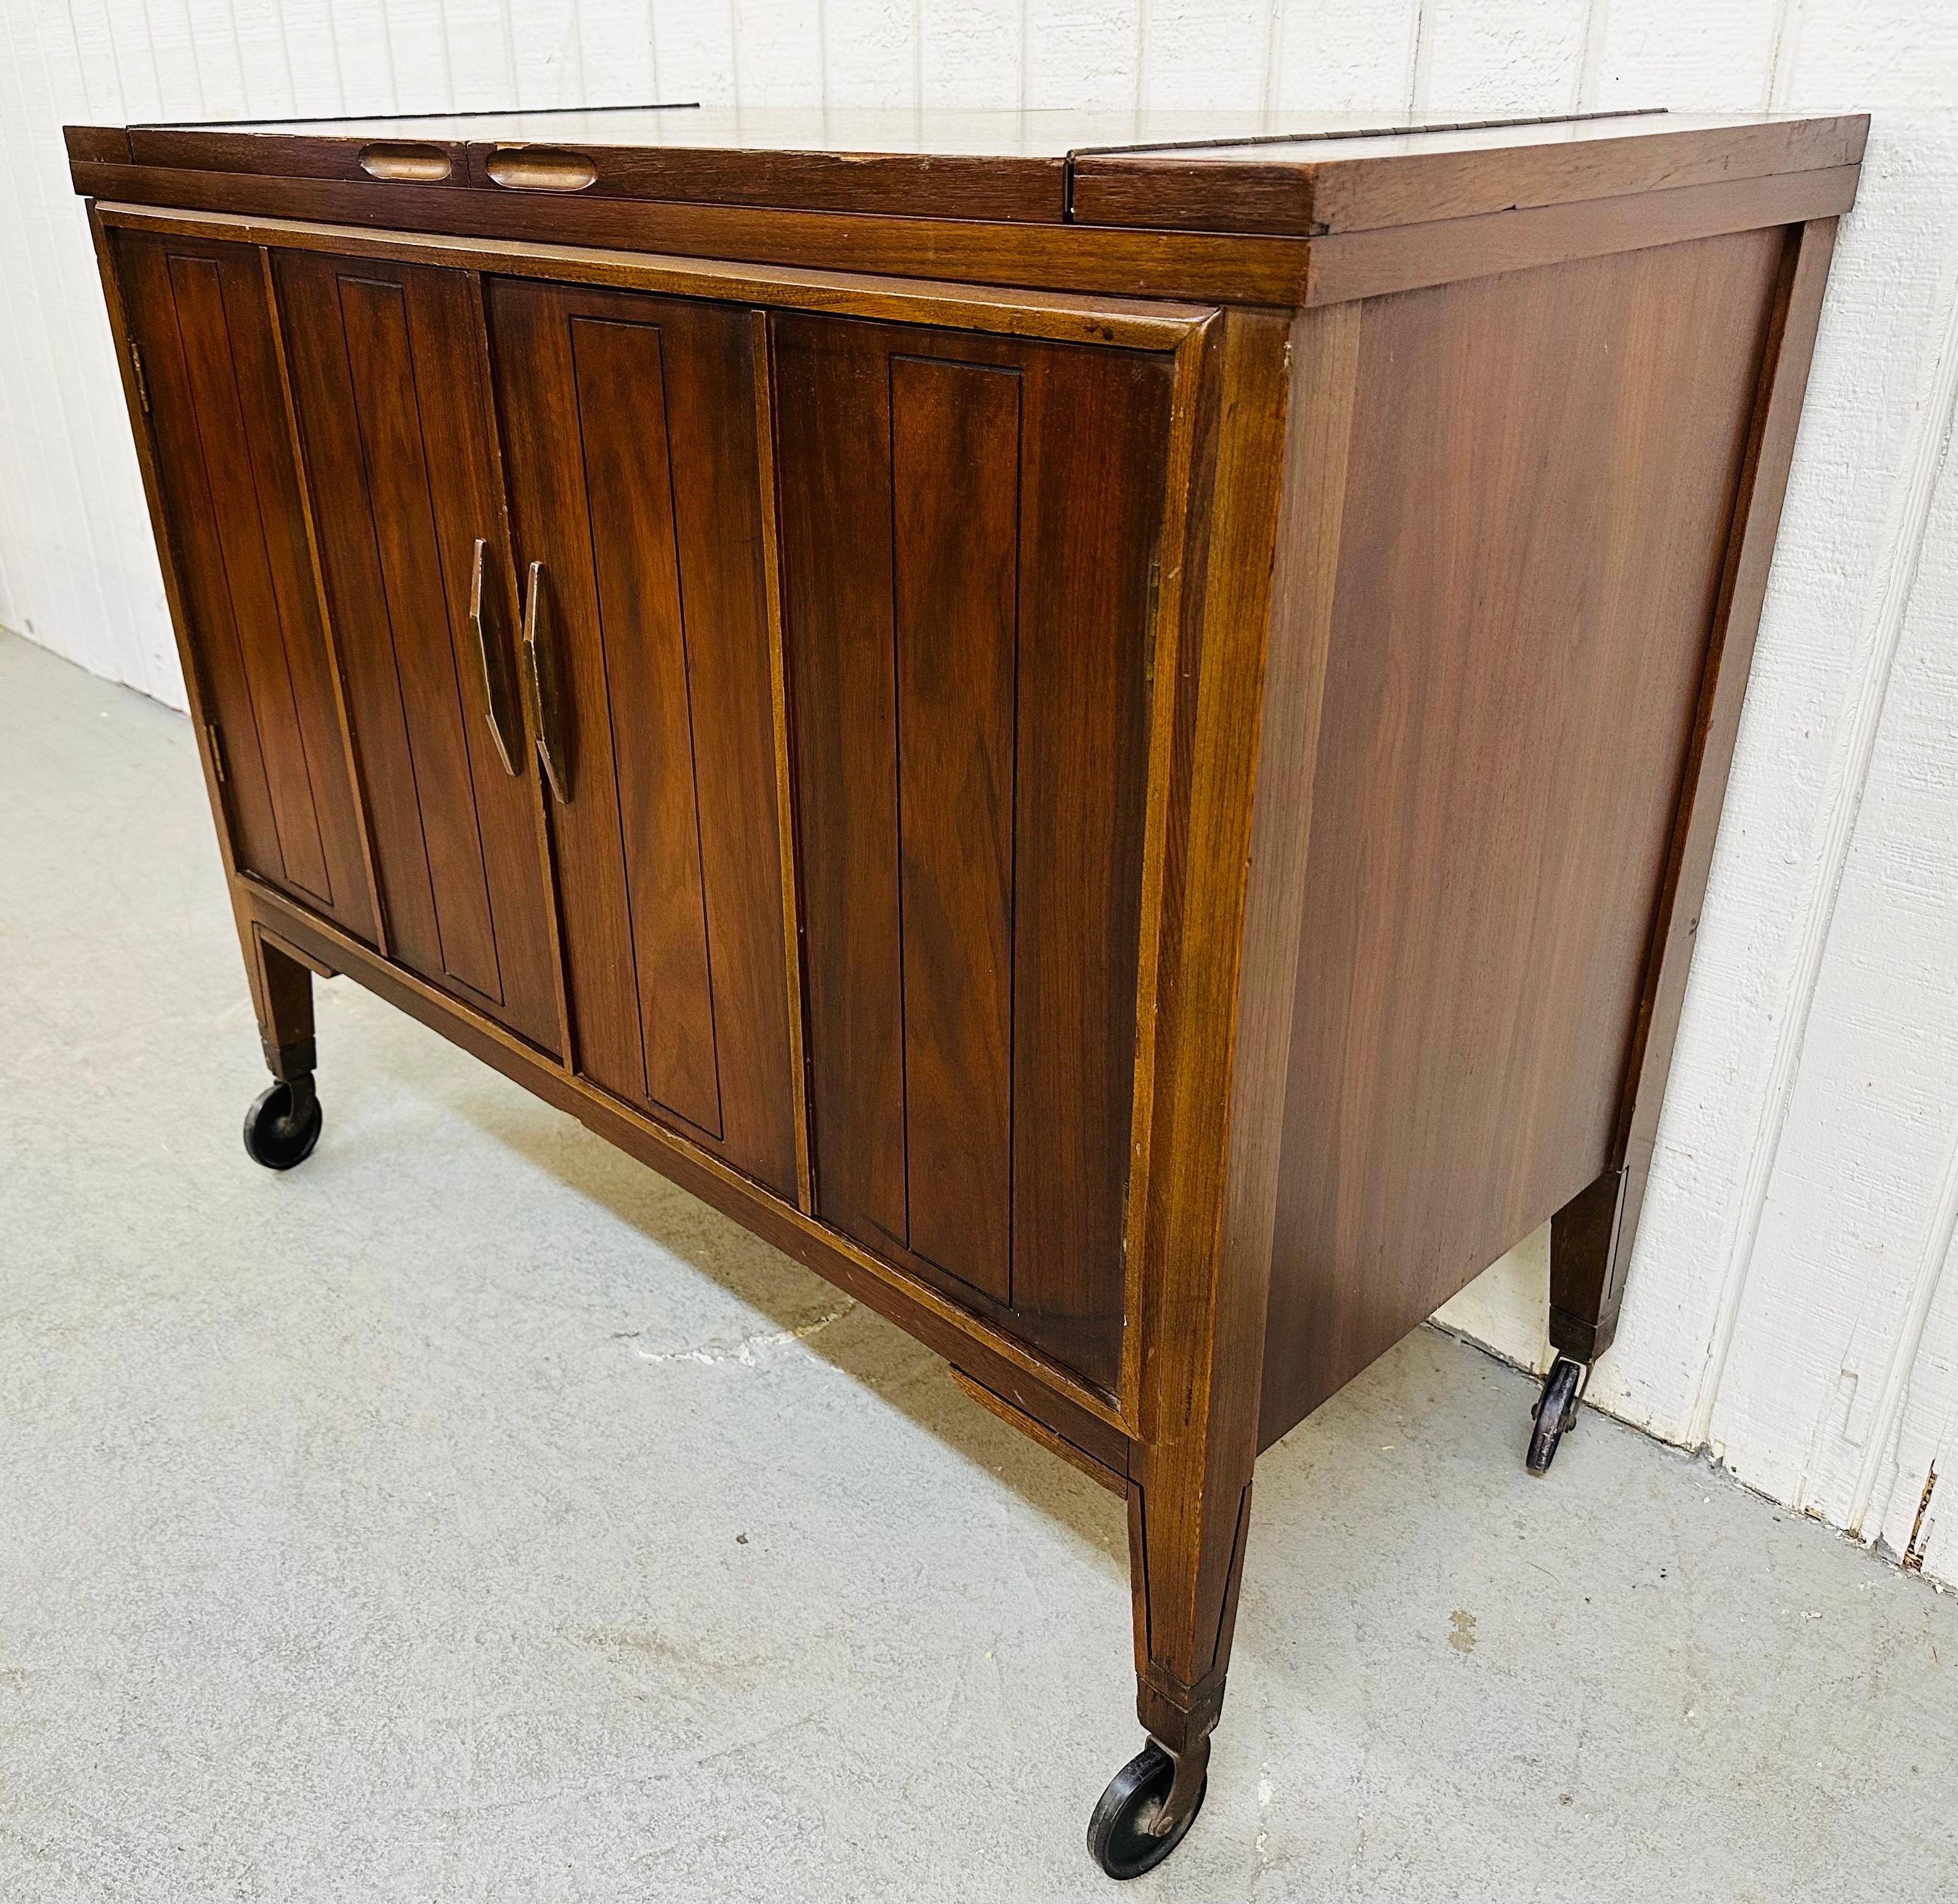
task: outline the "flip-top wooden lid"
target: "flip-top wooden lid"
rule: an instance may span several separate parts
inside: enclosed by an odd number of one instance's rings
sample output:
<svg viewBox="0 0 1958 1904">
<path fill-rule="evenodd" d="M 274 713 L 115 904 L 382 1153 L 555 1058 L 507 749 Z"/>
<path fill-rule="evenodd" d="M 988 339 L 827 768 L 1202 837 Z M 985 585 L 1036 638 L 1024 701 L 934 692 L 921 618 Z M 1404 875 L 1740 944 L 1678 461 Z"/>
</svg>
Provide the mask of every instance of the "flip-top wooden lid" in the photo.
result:
<svg viewBox="0 0 1958 1904">
<path fill-rule="evenodd" d="M 1861 159 L 1868 119 L 1684 116 L 1653 111 L 1548 120 L 1391 125 L 1351 115 L 1031 112 L 740 112 L 657 105 L 600 109 L 214 125 L 68 128 L 68 154 L 77 165 L 127 165 L 182 172 L 411 183 L 492 193 L 543 194 L 950 219 L 1291 236 L 1346 232 L 1852 165 Z"/>
</svg>

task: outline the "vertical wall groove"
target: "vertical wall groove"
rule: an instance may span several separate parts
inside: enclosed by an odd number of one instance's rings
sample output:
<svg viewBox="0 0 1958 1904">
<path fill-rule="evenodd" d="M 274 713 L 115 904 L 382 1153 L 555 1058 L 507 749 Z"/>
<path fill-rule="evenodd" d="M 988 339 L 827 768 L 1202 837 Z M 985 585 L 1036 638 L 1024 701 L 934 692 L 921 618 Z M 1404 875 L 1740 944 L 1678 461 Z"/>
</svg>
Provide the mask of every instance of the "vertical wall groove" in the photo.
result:
<svg viewBox="0 0 1958 1904">
<path fill-rule="evenodd" d="M 1835 919 L 1837 898 L 1874 757 L 1893 666 L 1921 565 L 1934 494 L 1944 463 L 1958 399 L 1958 296 L 1950 304 L 1909 467 L 1899 489 L 1896 521 L 1847 710 L 1820 830 L 1811 853 L 1811 890 L 1791 968 L 1782 985 L 1783 1014 L 1722 1260 L 1719 1301 L 1690 1426 L 1690 1446 L 1704 1445 L 1709 1437 L 1798 1074 L 1811 1011 Z"/>
</svg>

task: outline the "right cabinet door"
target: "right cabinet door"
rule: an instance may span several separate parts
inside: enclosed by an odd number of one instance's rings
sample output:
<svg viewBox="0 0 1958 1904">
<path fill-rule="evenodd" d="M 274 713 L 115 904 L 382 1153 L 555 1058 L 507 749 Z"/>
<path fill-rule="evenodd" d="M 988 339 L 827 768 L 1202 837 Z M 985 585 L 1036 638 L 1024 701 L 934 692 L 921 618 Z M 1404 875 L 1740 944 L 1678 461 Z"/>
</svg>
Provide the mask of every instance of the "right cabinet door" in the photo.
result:
<svg viewBox="0 0 1958 1904">
<path fill-rule="evenodd" d="M 1130 1131 L 1147 732 L 1151 574 L 1164 499 L 1172 368 L 1167 356 L 827 318 L 780 315 L 773 327 L 783 596 L 804 919 L 812 1138 L 818 1214 L 872 1250 L 908 1267 L 1105 1389 L 1116 1385 L 1123 1323 L 1123 1233 Z"/>
<path fill-rule="evenodd" d="M 498 396 L 534 653 L 552 671 L 556 760 L 550 802 L 578 1069 L 792 1200 L 797 1194 L 790 985 L 782 884 L 753 323 L 746 310 L 623 292 L 496 278 L 488 286 Z"/>
</svg>

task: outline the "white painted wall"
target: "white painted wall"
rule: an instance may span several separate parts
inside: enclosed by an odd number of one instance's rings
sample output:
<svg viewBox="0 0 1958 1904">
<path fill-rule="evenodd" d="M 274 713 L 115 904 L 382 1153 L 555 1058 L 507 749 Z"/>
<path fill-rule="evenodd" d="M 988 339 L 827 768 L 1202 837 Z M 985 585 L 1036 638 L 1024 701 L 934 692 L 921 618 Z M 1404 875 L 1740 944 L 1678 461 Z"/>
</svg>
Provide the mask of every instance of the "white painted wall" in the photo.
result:
<svg viewBox="0 0 1958 1904">
<path fill-rule="evenodd" d="M 1958 1581 L 1958 1274 L 1947 1274 L 1958 1198 L 1958 487 L 1949 461 L 1958 363 L 1958 28 L 1940 0 L 5 0 L 0 40 L 0 618 L 91 669 L 182 706 L 182 692 L 83 220 L 68 191 L 61 123 L 689 98 L 718 104 L 1062 104 L 1550 112 L 1626 105 L 1874 112 L 1861 203 L 1842 232 L 1621 1336 L 1592 1391 L 1605 1407 L 1675 1442 L 1710 1447 L 1752 1485 L 1887 1545 Z M 1450 1305 L 1445 1318 L 1523 1361 L 1542 1362 L 1545 1251 L 1536 1238 Z M 1918 1507 L 1934 1465 L 1948 1478 L 1919 1524 Z"/>
</svg>

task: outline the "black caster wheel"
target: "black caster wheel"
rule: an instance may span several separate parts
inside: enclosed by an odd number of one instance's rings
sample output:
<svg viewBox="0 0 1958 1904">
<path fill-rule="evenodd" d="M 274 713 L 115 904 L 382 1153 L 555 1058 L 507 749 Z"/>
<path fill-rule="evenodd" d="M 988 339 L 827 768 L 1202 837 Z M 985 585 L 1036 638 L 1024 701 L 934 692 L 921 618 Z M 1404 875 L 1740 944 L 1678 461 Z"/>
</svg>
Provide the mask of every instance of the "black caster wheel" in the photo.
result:
<svg viewBox="0 0 1958 1904">
<path fill-rule="evenodd" d="M 254 1160 L 271 1170 L 285 1171 L 296 1166 L 312 1154 L 321 1133 L 324 1118 L 310 1074 L 305 1074 L 299 1082 L 275 1081 L 251 1105 L 242 1130 L 246 1150 Z"/>
<path fill-rule="evenodd" d="M 1532 1474 L 1543 1475 L 1549 1469 L 1564 1435 L 1575 1424 L 1579 1403 L 1589 1374 L 1585 1365 L 1559 1355 L 1545 1380 L 1540 1399 L 1532 1410 L 1535 1421 L 1526 1456 L 1526 1468 Z"/>
<path fill-rule="evenodd" d="M 1201 1809 L 1207 1788 L 1207 1773 L 1187 1815 L 1168 1834 L 1157 1837 L 1149 1830 L 1169 1793 L 1174 1777 L 1175 1760 L 1152 1740 L 1114 1777 L 1095 1808 L 1087 1830 L 1088 1848 L 1104 1872 L 1112 1878 L 1128 1879 L 1142 1875 L 1163 1861 L 1181 1842 Z"/>
</svg>

